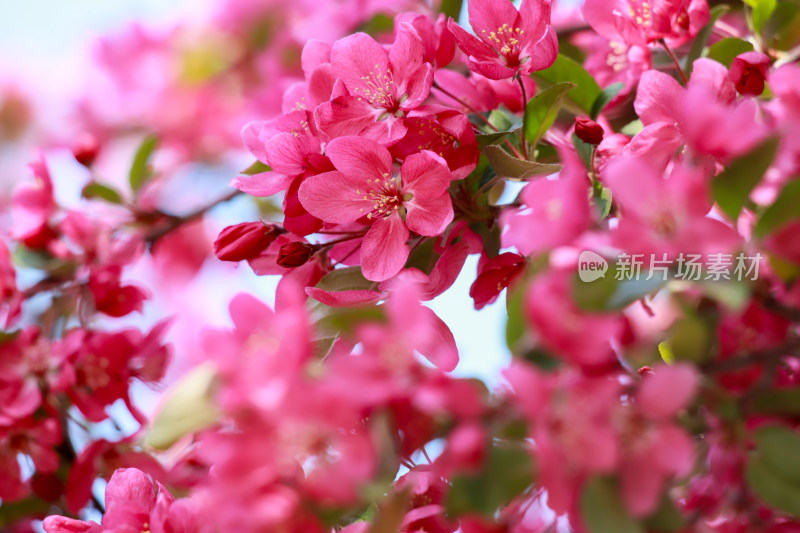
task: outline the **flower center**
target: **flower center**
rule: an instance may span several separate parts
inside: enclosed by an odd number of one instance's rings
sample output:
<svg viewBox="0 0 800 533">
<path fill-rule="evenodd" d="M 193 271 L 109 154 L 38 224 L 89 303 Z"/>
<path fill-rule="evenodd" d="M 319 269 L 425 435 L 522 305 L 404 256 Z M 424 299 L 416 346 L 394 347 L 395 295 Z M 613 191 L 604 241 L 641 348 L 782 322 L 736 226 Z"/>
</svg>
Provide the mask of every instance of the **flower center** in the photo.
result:
<svg viewBox="0 0 800 533">
<path fill-rule="evenodd" d="M 515 66 L 519 65 L 520 41 L 525 32 L 518 27 L 512 28 L 507 24 L 503 24 L 502 26 L 487 34 L 486 30 L 482 30 L 483 37 L 499 54 L 504 56 L 509 67 Z"/>
<path fill-rule="evenodd" d="M 634 19 L 637 25 L 643 26 L 649 28 L 652 24 L 652 13 L 650 5 L 648 1 L 641 2 L 640 0 L 628 0 L 630 17 Z"/>
<path fill-rule="evenodd" d="M 404 201 L 410 200 L 410 195 L 404 195 L 401 189 L 399 178 L 391 177 L 389 173 L 384 173 L 382 178 L 377 178 L 373 180 L 368 180 L 368 189 L 365 191 L 357 190 L 358 200 L 366 200 L 372 202 L 372 210 L 366 214 L 368 219 L 388 218 L 394 212 L 399 210 L 402 206 Z M 364 212 L 363 207 L 360 211 Z"/>
<path fill-rule="evenodd" d="M 376 72 L 371 71 L 368 76 L 362 76 L 363 86 L 354 88 L 354 92 L 360 95 L 359 102 L 362 97 L 367 99 L 369 103 L 377 107 L 382 107 L 391 112 L 396 111 L 397 105 L 395 92 L 396 88 L 392 73 L 390 69 L 384 73 L 379 70 L 379 65 L 375 65 Z"/>
<path fill-rule="evenodd" d="M 431 119 L 427 119 L 425 122 L 421 123 L 418 133 L 426 138 L 418 145 L 418 150 L 429 150 L 434 152 L 443 157 L 443 151 L 449 147 L 458 148 L 458 143 L 457 138 L 453 135 L 439 126 L 440 125 Z"/>
</svg>

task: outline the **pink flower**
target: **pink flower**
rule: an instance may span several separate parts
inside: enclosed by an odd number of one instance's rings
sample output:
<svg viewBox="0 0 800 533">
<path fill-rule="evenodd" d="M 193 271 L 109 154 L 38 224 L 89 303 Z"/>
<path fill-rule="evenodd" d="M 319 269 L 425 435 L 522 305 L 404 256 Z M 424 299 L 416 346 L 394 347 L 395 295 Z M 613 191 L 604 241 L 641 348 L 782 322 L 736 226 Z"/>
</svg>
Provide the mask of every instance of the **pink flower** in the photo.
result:
<svg viewBox="0 0 800 533">
<path fill-rule="evenodd" d="M 475 309 L 479 310 L 495 301 L 503 290 L 513 284 L 523 273 L 527 263 L 524 257 L 514 253 L 506 252 L 491 259 L 481 256 L 478 276 L 470 287 L 469 293 L 474 302 Z"/>
<path fill-rule="evenodd" d="M 333 72 L 344 84 L 349 93 L 320 105 L 315 112 L 316 123 L 321 131 L 331 137 L 350 135 L 360 135 L 387 145 L 393 144 L 405 135 L 407 129 L 403 124 L 403 117 L 410 111 L 421 105 L 428 96 L 433 80 L 433 69 L 429 63 L 424 62 L 425 47 L 417 32 L 411 24 L 401 23 L 396 35 L 395 41 L 388 52 L 369 35 L 362 33 L 357 33 L 333 43 L 331 54 L 331 64 Z"/>
<path fill-rule="evenodd" d="M 651 52 L 647 46 L 635 45 L 630 45 L 623 42 L 613 41 L 594 32 L 588 31 L 576 35 L 573 41 L 583 49 L 587 54 L 584 66 L 589 73 L 594 77 L 600 87 L 607 87 L 616 83 L 623 83 L 624 87 L 612 101 L 608 104 L 607 108 L 612 108 L 625 101 L 640 80 L 642 73 L 651 69 Z"/>
<path fill-rule="evenodd" d="M 37 160 L 29 164 L 36 181 L 23 183 L 14 193 L 12 210 L 13 222 L 11 236 L 15 239 L 19 240 L 29 247 L 37 249 L 43 248 L 57 235 L 49 225 L 49 219 L 56 207 L 53 197 L 53 183 L 44 156 L 40 153 Z"/>
<path fill-rule="evenodd" d="M 403 163 L 398 177 L 392 177 L 392 158 L 388 150 L 369 138 L 347 137 L 331 141 L 326 150 L 337 170 L 309 178 L 300 187 L 299 196 L 304 207 L 313 215 L 328 223 L 346 224 L 361 220 L 371 225 L 364 238 L 361 252 L 363 273 L 368 280 L 383 281 L 397 274 L 405 263 L 409 253 L 407 242 L 410 230 L 425 236 L 439 235 L 453 219 L 453 210 L 447 190 L 452 176 L 443 159 L 429 151 L 411 155 Z"/>
<path fill-rule="evenodd" d="M 502 238 L 504 246 L 514 246 L 524 255 L 536 254 L 570 243 L 584 232 L 588 226 L 590 219 L 587 188 L 588 184 L 585 168 L 573 151 L 565 149 L 560 151 L 564 165 L 564 169 L 556 180 L 542 178 L 528 184 L 520 195 L 525 208 L 520 210 L 506 211 L 502 214 L 501 221 L 506 228 Z"/>
<path fill-rule="evenodd" d="M 665 39 L 670 46 L 680 46 L 695 37 L 702 27 L 706 25 L 709 19 L 709 10 L 706 0 L 586 0 L 583 7 L 584 18 L 596 32 L 612 41 L 622 41 L 629 45 L 646 45 Z"/>
<path fill-rule="evenodd" d="M 518 11 L 513 4 L 503 0 L 476 0 L 468 3 L 469 21 L 478 38 L 469 33 L 451 19 L 448 24 L 449 29 L 455 36 L 459 47 L 469 58 L 469 69 L 492 80 L 501 80 L 545 69 L 552 65 L 558 53 L 558 41 L 554 30 L 550 25 L 551 0 L 523 0 Z"/>
</svg>

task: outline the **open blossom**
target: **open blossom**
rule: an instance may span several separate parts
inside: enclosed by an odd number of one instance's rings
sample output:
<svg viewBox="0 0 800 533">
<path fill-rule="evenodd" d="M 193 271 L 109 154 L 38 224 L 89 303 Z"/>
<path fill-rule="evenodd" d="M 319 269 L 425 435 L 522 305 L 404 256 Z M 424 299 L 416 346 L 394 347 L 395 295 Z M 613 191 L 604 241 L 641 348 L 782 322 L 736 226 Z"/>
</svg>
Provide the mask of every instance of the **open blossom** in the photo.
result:
<svg viewBox="0 0 800 533">
<path fill-rule="evenodd" d="M 622 41 L 629 45 L 646 45 L 665 39 L 670 46 L 680 46 L 696 36 L 702 27 L 706 25 L 709 19 L 709 8 L 706 0 L 586 0 L 583 6 L 583 13 L 586 20 L 596 32 L 612 41 Z"/>
<path fill-rule="evenodd" d="M 473 36 L 451 19 L 448 26 L 455 36 L 459 47 L 469 58 L 469 66 L 471 70 L 493 80 L 502 80 L 518 75 L 527 75 L 533 72 L 545 69 L 552 65 L 558 53 L 558 42 L 555 32 L 550 24 L 551 0 L 523 0 L 518 11 L 513 4 L 505 0 L 474 0 L 468 3 L 469 22 L 478 37 Z"/>
<path fill-rule="evenodd" d="M 433 69 L 430 64 L 424 61 L 425 47 L 415 28 L 410 23 L 401 23 L 392 46 L 388 51 L 367 34 L 357 33 L 334 43 L 331 50 L 331 65 L 333 74 L 343 82 L 348 94 L 337 97 L 320 105 L 315 111 L 316 123 L 321 131 L 331 137 L 350 135 L 360 135 L 389 146 L 405 136 L 406 130 L 403 120 L 406 113 L 420 106 L 428 96 L 433 82 Z"/>
<path fill-rule="evenodd" d="M 372 140 L 358 137 L 345 137 L 331 141 L 326 150 L 337 170 L 309 178 L 300 187 L 299 196 L 304 207 L 313 215 L 328 223 L 347 224 L 360 220 L 371 225 L 363 240 L 361 252 L 363 273 L 368 280 L 383 281 L 398 273 L 410 254 L 406 244 L 411 230 L 423 236 L 438 236 L 453 219 L 452 205 L 447 191 L 452 175 L 443 159 L 431 152 L 425 151 L 407 157 L 402 165 L 398 176 L 393 175 L 393 160 L 388 150 Z"/>
</svg>

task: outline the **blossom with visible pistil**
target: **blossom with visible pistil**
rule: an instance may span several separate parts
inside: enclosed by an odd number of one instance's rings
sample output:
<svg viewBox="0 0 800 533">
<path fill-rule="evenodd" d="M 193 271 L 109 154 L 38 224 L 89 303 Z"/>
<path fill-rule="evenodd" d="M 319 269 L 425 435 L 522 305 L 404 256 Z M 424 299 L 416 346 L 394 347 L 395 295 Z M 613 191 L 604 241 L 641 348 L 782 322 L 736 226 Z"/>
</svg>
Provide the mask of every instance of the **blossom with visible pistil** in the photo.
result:
<svg viewBox="0 0 800 533">
<path fill-rule="evenodd" d="M 308 178 L 300 187 L 299 196 L 304 207 L 313 215 L 328 223 L 345 224 L 360 220 L 371 225 L 364 238 L 361 251 L 363 273 L 368 280 L 383 281 L 397 274 L 405 263 L 410 251 L 406 243 L 411 231 L 426 236 L 438 236 L 454 218 L 448 188 L 452 176 L 444 160 L 428 150 L 408 156 L 402 164 L 399 176 L 393 176 L 393 159 L 388 150 L 372 140 L 359 137 L 344 137 L 331 141 L 327 147 L 327 153 L 337 170 Z"/>
<path fill-rule="evenodd" d="M 518 11 L 511 2 L 504 0 L 474 0 L 468 3 L 469 22 L 479 38 L 470 34 L 451 19 L 448 24 L 449 29 L 455 36 L 459 47 L 469 58 L 469 69 L 493 80 L 508 79 L 518 74 L 527 75 L 533 72 L 545 69 L 552 65 L 558 53 L 558 42 L 555 32 L 550 24 L 551 0 L 523 0 Z"/>
</svg>

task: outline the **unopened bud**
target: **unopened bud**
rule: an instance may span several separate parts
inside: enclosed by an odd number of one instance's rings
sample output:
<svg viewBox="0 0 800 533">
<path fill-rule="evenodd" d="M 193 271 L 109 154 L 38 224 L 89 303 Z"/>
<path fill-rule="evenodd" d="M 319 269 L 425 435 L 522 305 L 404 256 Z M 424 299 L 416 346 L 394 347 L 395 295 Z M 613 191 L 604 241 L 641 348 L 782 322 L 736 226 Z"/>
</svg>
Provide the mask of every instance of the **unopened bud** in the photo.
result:
<svg viewBox="0 0 800 533">
<path fill-rule="evenodd" d="M 256 257 L 264 251 L 282 231 L 279 227 L 256 221 L 230 226 L 222 230 L 214 244 L 214 253 L 220 260 L 236 262 Z"/>
<path fill-rule="evenodd" d="M 81 135 L 73 145 L 72 148 L 72 154 L 76 160 L 87 168 L 92 166 L 99 152 L 100 148 L 99 143 L 93 135 L 86 133 Z"/>
<path fill-rule="evenodd" d="M 575 132 L 576 136 L 587 144 L 594 145 L 598 145 L 602 142 L 604 135 L 604 130 L 598 123 L 590 119 L 582 117 L 576 117 Z"/>
<path fill-rule="evenodd" d="M 296 241 L 285 244 L 280 248 L 277 264 L 283 267 L 288 268 L 298 267 L 306 263 L 314 252 L 314 246 L 303 242 Z"/>
<path fill-rule="evenodd" d="M 744 53 L 737 56 L 732 63 L 729 72 L 728 77 L 735 85 L 736 89 L 740 94 L 745 95 L 759 96 L 763 93 L 765 82 L 770 64 L 770 58 L 766 55 L 762 53 L 753 51 Z"/>
<path fill-rule="evenodd" d="M 640 368 L 639 367 L 638 372 L 641 377 L 655 375 L 655 374 L 654 370 L 650 367 L 648 366 L 644 366 Z"/>
</svg>

